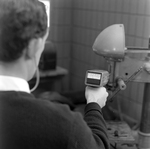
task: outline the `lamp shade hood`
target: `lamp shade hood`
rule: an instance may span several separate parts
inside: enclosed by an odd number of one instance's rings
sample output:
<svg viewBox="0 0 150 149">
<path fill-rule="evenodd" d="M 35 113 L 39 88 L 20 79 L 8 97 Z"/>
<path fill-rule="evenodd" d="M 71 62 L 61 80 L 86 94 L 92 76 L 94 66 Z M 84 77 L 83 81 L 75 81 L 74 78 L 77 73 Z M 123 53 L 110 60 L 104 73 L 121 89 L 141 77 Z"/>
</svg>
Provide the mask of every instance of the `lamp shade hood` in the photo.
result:
<svg viewBox="0 0 150 149">
<path fill-rule="evenodd" d="M 124 58 L 125 48 L 125 36 L 124 25 L 122 24 L 115 24 L 113 25 L 112 25 L 103 30 L 98 36 L 95 41 L 93 45 L 93 51 L 99 55 L 109 58 L 123 59 Z"/>
</svg>

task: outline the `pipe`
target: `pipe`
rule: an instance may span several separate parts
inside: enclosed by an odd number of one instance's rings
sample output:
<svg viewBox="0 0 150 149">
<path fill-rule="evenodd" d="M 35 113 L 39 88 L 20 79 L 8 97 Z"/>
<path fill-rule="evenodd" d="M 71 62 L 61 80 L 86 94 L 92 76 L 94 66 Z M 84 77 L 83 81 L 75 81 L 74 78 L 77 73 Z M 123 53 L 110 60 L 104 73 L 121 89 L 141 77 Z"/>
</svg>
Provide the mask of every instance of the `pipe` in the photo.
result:
<svg viewBox="0 0 150 149">
<path fill-rule="evenodd" d="M 141 149 L 150 149 L 150 83 L 145 83 L 144 95 L 142 107 L 141 121 L 139 133 L 138 148 Z"/>
</svg>

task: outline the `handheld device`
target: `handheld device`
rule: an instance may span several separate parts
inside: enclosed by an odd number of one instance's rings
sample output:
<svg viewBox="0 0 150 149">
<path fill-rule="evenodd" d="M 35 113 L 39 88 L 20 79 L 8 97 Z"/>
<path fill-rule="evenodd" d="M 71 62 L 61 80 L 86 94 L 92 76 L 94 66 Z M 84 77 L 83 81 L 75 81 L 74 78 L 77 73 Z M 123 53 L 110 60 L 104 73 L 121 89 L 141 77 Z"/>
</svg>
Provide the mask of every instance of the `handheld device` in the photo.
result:
<svg viewBox="0 0 150 149">
<path fill-rule="evenodd" d="M 109 79 L 109 72 L 104 70 L 87 70 L 85 78 L 85 85 L 95 87 L 101 87 L 106 85 Z"/>
</svg>

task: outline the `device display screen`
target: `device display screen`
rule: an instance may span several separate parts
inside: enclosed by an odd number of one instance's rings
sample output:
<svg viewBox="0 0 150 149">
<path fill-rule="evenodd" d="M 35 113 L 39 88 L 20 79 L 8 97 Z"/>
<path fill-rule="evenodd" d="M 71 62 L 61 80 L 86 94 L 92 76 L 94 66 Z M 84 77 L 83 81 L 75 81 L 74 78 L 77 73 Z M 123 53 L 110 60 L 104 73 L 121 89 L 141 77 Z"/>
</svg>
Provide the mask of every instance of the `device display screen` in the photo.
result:
<svg viewBox="0 0 150 149">
<path fill-rule="evenodd" d="M 87 76 L 87 78 L 92 79 L 96 79 L 100 80 L 101 78 L 101 74 L 93 73 L 88 73 Z"/>
<path fill-rule="evenodd" d="M 101 74 L 97 73 L 93 73 L 89 72 L 87 74 L 87 83 L 93 85 L 100 85 L 101 78 Z"/>
</svg>

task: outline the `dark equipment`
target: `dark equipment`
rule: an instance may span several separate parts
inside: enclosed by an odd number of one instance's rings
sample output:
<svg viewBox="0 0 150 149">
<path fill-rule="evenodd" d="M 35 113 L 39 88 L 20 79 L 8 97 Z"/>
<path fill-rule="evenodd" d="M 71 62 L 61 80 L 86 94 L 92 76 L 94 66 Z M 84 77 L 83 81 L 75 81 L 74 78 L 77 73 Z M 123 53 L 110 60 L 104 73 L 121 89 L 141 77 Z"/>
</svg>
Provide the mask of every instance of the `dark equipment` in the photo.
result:
<svg viewBox="0 0 150 149">
<path fill-rule="evenodd" d="M 39 69 L 43 71 L 50 70 L 54 70 L 56 69 L 57 59 L 57 54 L 55 45 L 50 41 L 47 41 L 45 45 L 45 48 L 41 57 L 39 65 Z"/>
</svg>

